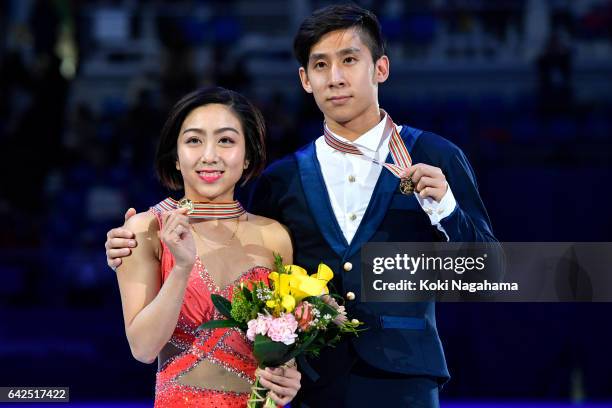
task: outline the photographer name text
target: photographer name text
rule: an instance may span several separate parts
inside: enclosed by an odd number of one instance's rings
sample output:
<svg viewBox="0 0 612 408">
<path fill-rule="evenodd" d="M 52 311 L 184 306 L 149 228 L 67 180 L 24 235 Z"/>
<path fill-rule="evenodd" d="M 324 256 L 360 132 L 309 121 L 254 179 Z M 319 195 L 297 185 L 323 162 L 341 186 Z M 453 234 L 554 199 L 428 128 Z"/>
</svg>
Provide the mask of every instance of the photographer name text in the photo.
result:
<svg viewBox="0 0 612 408">
<path fill-rule="evenodd" d="M 471 282 L 460 280 L 431 280 L 425 279 L 417 282 L 403 279 L 395 282 L 385 282 L 382 280 L 374 280 L 372 283 L 373 289 L 377 291 L 460 291 L 473 293 L 487 291 L 519 291 L 518 283 L 514 282 L 490 282 L 486 280 L 478 282 Z"/>
</svg>

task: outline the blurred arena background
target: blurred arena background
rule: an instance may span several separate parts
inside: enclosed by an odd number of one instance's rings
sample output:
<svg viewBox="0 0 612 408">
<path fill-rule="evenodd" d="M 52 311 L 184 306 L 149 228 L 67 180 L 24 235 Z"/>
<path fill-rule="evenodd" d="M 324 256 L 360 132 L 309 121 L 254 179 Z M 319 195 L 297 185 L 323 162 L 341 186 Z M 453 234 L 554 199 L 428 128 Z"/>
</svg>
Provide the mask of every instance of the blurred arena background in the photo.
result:
<svg viewBox="0 0 612 408">
<path fill-rule="evenodd" d="M 183 94 L 199 86 L 218 84 L 245 93 L 263 110 L 267 123 L 270 162 L 320 136 L 322 118 L 311 97 L 301 90 L 291 50 L 293 35 L 302 19 L 315 9 L 332 2 L 311 0 L 203 1 L 3 0 L 0 5 L 0 263 L 0 386 L 71 386 L 71 399 L 85 406 L 108 406 L 112 401 L 135 407 L 152 402 L 155 368 L 134 361 L 126 341 L 115 275 L 106 265 L 103 245 L 107 229 L 122 224 L 124 211 L 132 205 L 140 212 L 169 194 L 158 186 L 152 166 L 155 143 L 169 107 Z M 471 160 L 497 236 L 501 241 L 611 241 L 612 119 L 612 0 L 388 0 L 356 2 L 379 15 L 388 43 L 392 77 L 380 90 L 380 103 L 398 122 L 437 132 L 461 147 Z M 607 406 L 612 397 L 610 304 L 439 304 L 438 323 L 452 377 L 441 393 L 443 407 L 572 406 Z"/>
</svg>

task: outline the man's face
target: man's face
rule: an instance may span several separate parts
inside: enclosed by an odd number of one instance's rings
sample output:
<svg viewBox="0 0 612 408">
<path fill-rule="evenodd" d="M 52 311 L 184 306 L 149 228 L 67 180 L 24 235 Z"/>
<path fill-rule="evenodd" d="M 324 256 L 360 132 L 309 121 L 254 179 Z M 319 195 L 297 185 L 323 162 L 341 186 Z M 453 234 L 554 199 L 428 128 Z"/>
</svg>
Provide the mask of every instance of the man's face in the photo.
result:
<svg viewBox="0 0 612 408">
<path fill-rule="evenodd" d="M 384 56 L 374 63 L 369 49 L 363 41 L 357 29 L 351 29 L 333 31 L 326 34 L 311 48 L 307 67 L 301 67 L 299 73 L 303 87 L 307 92 L 312 93 L 319 108 L 325 116 L 326 120 L 332 120 L 340 124 L 346 123 L 351 121 L 367 112 L 374 110 L 378 115 L 378 84 L 385 81 L 388 77 L 389 63 L 388 58 Z"/>
</svg>

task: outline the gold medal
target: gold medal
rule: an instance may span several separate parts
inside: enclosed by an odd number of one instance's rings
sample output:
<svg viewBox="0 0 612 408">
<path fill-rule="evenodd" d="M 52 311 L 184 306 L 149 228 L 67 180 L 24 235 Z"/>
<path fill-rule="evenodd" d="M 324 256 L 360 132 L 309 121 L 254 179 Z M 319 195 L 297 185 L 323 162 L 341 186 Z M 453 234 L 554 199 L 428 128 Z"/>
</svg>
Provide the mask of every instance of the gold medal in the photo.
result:
<svg viewBox="0 0 612 408">
<path fill-rule="evenodd" d="M 188 208 L 188 210 L 187 214 L 191 214 L 193 212 L 194 208 L 193 202 L 189 199 L 185 198 L 182 198 L 178 203 L 179 208 Z"/>
<path fill-rule="evenodd" d="M 414 184 L 411 178 L 409 177 L 407 178 L 402 178 L 400 182 L 399 189 L 401 193 L 405 195 L 409 195 L 413 193 L 414 191 Z"/>
</svg>

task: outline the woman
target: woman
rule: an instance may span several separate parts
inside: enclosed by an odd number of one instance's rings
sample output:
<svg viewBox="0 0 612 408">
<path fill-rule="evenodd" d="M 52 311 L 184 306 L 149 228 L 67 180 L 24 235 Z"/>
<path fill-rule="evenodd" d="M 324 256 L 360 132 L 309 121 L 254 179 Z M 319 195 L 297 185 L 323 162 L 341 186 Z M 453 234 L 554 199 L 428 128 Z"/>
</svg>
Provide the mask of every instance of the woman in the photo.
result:
<svg viewBox="0 0 612 408">
<path fill-rule="evenodd" d="M 215 293 L 231 298 L 233 286 L 241 281 L 252 279 L 265 279 L 273 264 L 273 253 L 279 253 L 287 263 L 292 261 L 292 248 L 288 233 L 277 221 L 246 213 L 234 197 L 234 186 L 241 180 L 247 181 L 261 172 L 265 164 L 264 123 L 260 112 L 242 95 L 220 87 L 192 92 L 175 105 L 162 131 L 156 156 L 156 171 L 163 185 L 175 190 L 184 189 L 184 196 L 194 207 L 191 212 L 172 199 L 166 199 L 146 212 L 140 213 L 127 220 L 126 227 L 135 233 L 138 244 L 117 270 L 127 337 L 134 357 L 140 361 L 150 363 L 158 359 L 155 401 L 156 407 L 198 406 L 245 407 L 258 365 L 251 354 L 251 346 L 244 334 L 235 328 L 195 331 L 202 322 L 221 317 L 212 304 L 210 294 Z M 276 404 L 286 404 L 294 397 L 300 386 L 300 373 L 294 368 L 257 370 Z"/>
</svg>

